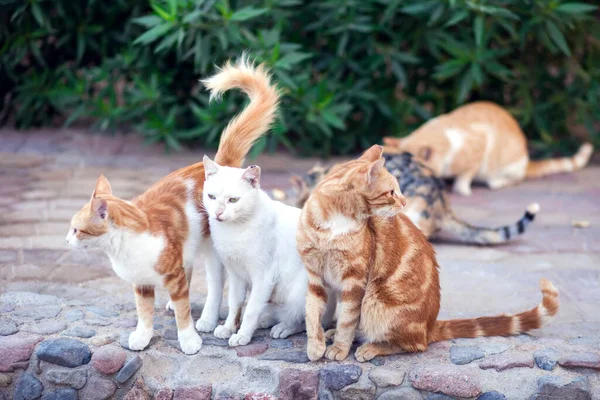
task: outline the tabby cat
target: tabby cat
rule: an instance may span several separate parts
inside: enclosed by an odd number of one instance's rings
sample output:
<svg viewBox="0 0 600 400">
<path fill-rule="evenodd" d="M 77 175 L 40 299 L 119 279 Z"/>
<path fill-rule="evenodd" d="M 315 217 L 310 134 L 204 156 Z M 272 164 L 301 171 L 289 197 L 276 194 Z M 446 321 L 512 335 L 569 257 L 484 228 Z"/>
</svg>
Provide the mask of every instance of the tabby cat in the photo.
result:
<svg viewBox="0 0 600 400">
<path fill-rule="evenodd" d="M 526 227 L 534 220 L 536 214 L 539 210 L 539 205 L 535 203 L 528 206 L 524 215 L 516 224 L 493 228 L 473 226 L 458 218 L 451 209 L 449 199 L 444 190 L 444 182 L 433 174 L 432 170 L 417 161 L 410 153 L 405 152 L 400 154 L 384 154 L 385 168 L 397 179 L 401 191 L 406 198 L 407 204 L 403 211 L 411 220 L 430 239 L 442 239 L 469 244 L 489 245 L 503 243 L 525 232 Z M 314 187 L 325 177 L 330 168 L 317 165 L 310 170 L 304 177 L 293 176 L 292 181 L 296 193 L 277 191 L 273 193 L 275 198 L 302 208 Z"/>
<path fill-rule="evenodd" d="M 405 202 L 397 181 L 384 167 L 381 147 L 376 145 L 367 150 L 359 159 L 335 166 L 310 195 L 302 211 L 297 233 L 298 250 L 307 269 L 309 279 L 306 303 L 307 353 L 310 360 L 319 360 L 323 355 L 330 360 L 344 360 L 348 354 L 358 328 L 365 341 L 356 351 L 355 356 L 360 363 L 381 355 L 387 355 L 405 351 L 425 351 L 430 343 L 449 339 L 517 334 L 541 327 L 544 320 L 558 312 L 558 291 L 548 280 L 542 279 L 540 284 L 543 297 L 542 303 L 534 308 L 519 314 L 444 321 L 437 320 L 440 304 L 439 268 L 432 245 L 418 228 L 400 211 Z M 333 344 L 326 348 L 325 335 L 321 322 L 328 298 L 328 289 L 338 293 L 338 318 Z"/>
<path fill-rule="evenodd" d="M 415 154 L 418 160 L 431 168 L 439 178 L 456 178 L 453 190 L 463 195 L 471 195 L 471 182 L 476 181 L 487 184 L 490 188 L 495 189 L 518 183 L 526 178 L 533 178 L 563 172 L 571 172 L 582 168 L 588 163 L 594 147 L 588 143 L 582 145 L 576 155 L 571 158 L 567 158 L 533 161 L 529 159 L 526 138 L 518 123 L 509 112 L 498 105 L 490 102 L 481 101 L 464 105 L 449 113 L 430 120 L 405 138 L 384 138 L 385 151 L 398 153 L 405 151 Z"/>
</svg>

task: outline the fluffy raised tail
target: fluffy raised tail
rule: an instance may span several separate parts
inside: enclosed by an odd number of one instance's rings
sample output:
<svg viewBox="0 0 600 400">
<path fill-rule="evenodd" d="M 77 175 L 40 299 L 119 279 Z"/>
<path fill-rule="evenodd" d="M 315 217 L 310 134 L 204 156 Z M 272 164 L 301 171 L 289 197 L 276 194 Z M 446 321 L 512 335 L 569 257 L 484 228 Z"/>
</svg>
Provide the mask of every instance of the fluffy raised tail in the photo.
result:
<svg viewBox="0 0 600 400">
<path fill-rule="evenodd" d="M 557 313 L 559 306 L 558 295 L 558 291 L 550 281 L 546 279 L 541 279 L 540 286 L 543 297 L 542 302 L 536 307 L 530 310 L 514 315 L 505 315 L 490 317 L 483 317 L 471 319 L 462 319 L 443 321 L 436 321 L 429 338 L 429 343 L 434 342 L 458 338 L 471 338 L 489 336 L 502 336 L 515 335 L 539 328 L 551 317 Z"/>
<path fill-rule="evenodd" d="M 586 143 L 581 146 L 576 154 L 572 157 L 561 158 L 537 161 L 529 161 L 526 173 L 526 178 L 537 178 L 553 174 L 576 171 L 583 168 L 588 162 L 593 152 L 593 147 L 591 143 Z"/>
<path fill-rule="evenodd" d="M 487 245 L 504 243 L 524 233 L 528 225 L 534 221 L 536 215 L 539 211 L 540 207 L 536 202 L 528 206 L 523 216 L 514 224 L 493 228 L 474 226 L 456 217 L 453 213 L 449 213 L 442 223 L 442 227 L 441 236 L 450 240 L 468 244 L 474 244 Z"/>
<path fill-rule="evenodd" d="M 261 136 L 267 132 L 275 117 L 279 100 L 279 94 L 276 88 L 270 84 L 270 76 L 263 65 L 255 67 L 244 54 L 235 65 L 228 61 L 215 75 L 201 81 L 211 92 L 210 100 L 220 98 L 224 92 L 235 88 L 242 90 L 250 99 L 249 105 L 227 125 L 221 136 L 219 147 L 214 160 L 221 166 L 241 167 L 252 146 Z"/>
</svg>

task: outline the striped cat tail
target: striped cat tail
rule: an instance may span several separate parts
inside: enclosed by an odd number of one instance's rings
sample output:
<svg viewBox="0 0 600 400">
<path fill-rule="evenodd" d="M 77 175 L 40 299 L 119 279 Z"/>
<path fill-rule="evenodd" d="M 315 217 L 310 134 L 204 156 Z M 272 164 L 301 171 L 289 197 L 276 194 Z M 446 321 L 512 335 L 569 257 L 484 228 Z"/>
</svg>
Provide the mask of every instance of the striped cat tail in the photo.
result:
<svg viewBox="0 0 600 400">
<path fill-rule="evenodd" d="M 467 244 L 472 244 L 487 245 L 504 243 L 524 233 L 528 225 L 532 223 L 540 209 L 539 204 L 533 203 L 528 206 L 523 216 L 514 224 L 493 228 L 474 226 L 458 218 L 451 211 L 444 220 L 442 224 L 442 229 L 441 236 L 448 239 Z"/>
<path fill-rule="evenodd" d="M 233 167 L 241 167 L 253 144 L 268 131 L 275 118 L 279 100 L 279 94 L 275 86 L 271 84 L 270 75 L 262 64 L 256 68 L 245 53 L 235 65 L 228 61 L 215 75 L 201 81 L 211 93 L 210 100 L 219 99 L 224 92 L 233 89 L 240 89 L 250 98 L 250 102 L 246 108 L 226 126 L 221 136 L 218 152 L 215 157 L 215 161 L 218 165 Z"/>
<path fill-rule="evenodd" d="M 540 282 L 540 286 L 543 297 L 542 302 L 536 307 L 530 310 L 514 315 L 505 315 L 490 317 L 483 317 L 471 319 L 462 319 L 443 321 L 436 321 L 429 338 L 429 343 L 458 338 L 469 338 L 493 336 L 502 336 L 515 335 L 539 328 L 551 317 L 557 313 L 559 306 L 558 291 L 554 285 L 548 280 L 543 278 Z"/>
<path fill-rule="evenodd" d="M 526 178 L 537 178 L 553 174 L 576 171 L 583 168 L 588 162 L 593 152 L 593 147 L 591 143 L 586 143 L 581 146 L 576 154 L 572 157 L 559 158 L 539 161 L 529 161 L 526 172 Z"/>
</svg>

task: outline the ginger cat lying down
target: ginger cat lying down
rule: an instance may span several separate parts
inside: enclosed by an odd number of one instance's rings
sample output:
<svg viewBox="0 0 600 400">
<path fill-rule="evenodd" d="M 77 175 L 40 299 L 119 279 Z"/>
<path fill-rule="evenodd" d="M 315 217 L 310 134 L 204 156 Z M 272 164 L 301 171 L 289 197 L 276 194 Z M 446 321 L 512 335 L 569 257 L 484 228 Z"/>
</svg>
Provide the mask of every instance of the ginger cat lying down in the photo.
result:
<svg viewBox="0 0 600 400">
<path fill-rule="evenodd" d="M 418 160 L 433 170 L 441 178 L 456 178 L 453 190 L 463 195 L 471 195 L 471 183 L 475 181 L 487 184 L 490 188 L 495 189 L 517 183 L 526 178 L 532 178 L 581 169 L 586 165 L 593 151 L 593 146 L 589 143 L 583 144 L 575 156 L 568 158 L 553 159 L 540 161 L 531 161 L 528 154 L 526 138 L 518 123 L 505 109 L 493 103 L 482 101 L 464 105 L 449 113 L 431 119 L 405 138 L 384 137 L 384 151 L 388 153 L 398 153 L 406 151 L 414 154 Z"/>
</svg>

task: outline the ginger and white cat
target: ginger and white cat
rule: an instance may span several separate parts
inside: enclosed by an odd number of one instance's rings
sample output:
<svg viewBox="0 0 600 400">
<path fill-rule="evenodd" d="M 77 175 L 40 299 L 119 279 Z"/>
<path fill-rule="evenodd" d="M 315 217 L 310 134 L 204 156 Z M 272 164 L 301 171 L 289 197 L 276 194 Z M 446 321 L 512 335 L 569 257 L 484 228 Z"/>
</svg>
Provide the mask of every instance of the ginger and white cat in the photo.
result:
<svg viewBox="0 0 600 400">
<path fill-rule="evenodd" d="M 430 343 L 447 339 L 517 334 L 541 327 L 543 321 L 558 311 L 558 291 L 549 281 L 542 279 L 540 284 L 543 297 L 542 303 L 533 309 L 514 315 L 443 321 L 437 320 L 440 304 L 439 268 L 433 248 L 421 231 L 400 211 L 405 203 L 396 179 L 385 169 L 381 146 L 373 146 L 358 159 L 333 167 L 311 194 L 302 210 L 297 233 L 298 250 L 307 269 L 309 278 L 306 305 L 307 352 L 310 360 L 319 360 L 322 356 L 334 360 L 342 360 L 347 357 L 358 328 L 365 341 L 356 351 L 355 356 L 360 363 L 381 355 L 387 355 L 405 351 L 425 351 Z M 333 344 L 326 348 L 326 336 L 320 320 L 326 308 L 330 289 L 337 293 L 339 314 Z"/>
<path fill-rule="evenodd" d="M 517 183 L 526 178 L 534 178 L 562 172 L 570 172 L 583 168 L 587 163 L 593 151 L 593 146 L 589 143 L 583 144 L 576 155 L 571 158 L 567 158 L 533 161 L 529 159 L 526 138 L 517 121 L 504 109 L 498 105 L 490 102 L 481 101 L 464 105 L 449 113 L 431 119 L 405 138 L 384 138 L 385 153 L 398 153 L 406 151 L 414 154 L 418 160 L 430 168 L 441 178 L 455 178 L 454 190 L 463 195 L 470 195 L 472 181 L 486 183 L 492 190 Z"/>
<path fill-rule="evenodd" d="M 194 260 L 198 251 L 204 252 L 209 290 L 206 303 L 196 328 L 201 331 L 211 331 L 216 327 L 223 289 L 223 275 L 222 268 L 212 244 L 207 216 L 202 203 L 202 194 L 205 178 L 205 166 L 200 162 L 173 172 L 149 188 L 145 193 L 131 201 L 121 199 L 113 195 L 109 182 L 101 175 L 90 200 L 72 219 L 67 241 L 73 247 L 83 249 L 98 247 L 107 254 L 117 275 L 134 286 L 138 320 L 136 330 L 129 336 L 129 347 L 133 350 L 143 350 L 149 343 L 153 334 L 154 293 L 156 286 L 164 286 L 168 291 L 175 313 L 180 347 L 185 354 L 193 354 L 199 351 L 202 341 L 194 327 L 190 312 L 189 285 Z M 250 97 L 250 103 L 227 127 L 223 133 L 216 159 L 224 165 L 240 166 L 254 142 L 264 134 L 273 119 L 278 100 L 278 93 L 270 86 L 269 77 L 262 67 L 255 68 L 243 58 L 237 65 L 226 64 L 221 71 L 203 82 L 215 96 L 232 88 L 239 88 Z"/>
<path fill-rule="evenodd" d="M 308 278 L 296 247 L 295 239 L 300 209 L 272 200 L 260 188 L 261 167 L 253 166 L 243 169 L 220 166 L 205 156 L 204 160 L 206 179 L 204 190 L 204 204 L 208 214 L 213 244 L 228 273 L 229 285 L 229 314 L 224 324 L 214 330 L 215 337 L 229 338 L 229 346 L 245 345 L 249 343 L 256 329 L 272 327 L 270 336 L 281 339 L 304 330 L 304 309 Z M 241 313 L 247 289 L 250 289 L 247 305 L 240 322 Z M 330 322 L 333 312 L 329 312 L 327 318 Z"/>
</svg>

